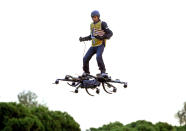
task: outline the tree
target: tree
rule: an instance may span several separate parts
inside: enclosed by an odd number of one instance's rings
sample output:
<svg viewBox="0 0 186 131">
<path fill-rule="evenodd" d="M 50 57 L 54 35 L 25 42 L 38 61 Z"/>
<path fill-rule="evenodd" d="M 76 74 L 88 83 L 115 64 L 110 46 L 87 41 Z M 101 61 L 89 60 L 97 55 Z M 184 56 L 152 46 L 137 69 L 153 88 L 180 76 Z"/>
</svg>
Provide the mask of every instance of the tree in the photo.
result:
<svg viewBox="0 0 186 131">
<path fill-rule="evenodd" d="M 156 130 L 157 131 L 176 131 L 176 129 L 171 125 L 165 122 L 158 122 L 158 124 L 157 122 L 155 126 Z"/>
<path fill-rule="evenodd" d="M 179 121 L 180 125 L 186 125 L 186 103 L 185 101 L 183 109 L 179 111 L 176 113 L 176 117 Z"/>
<path fill-rule="evenodd" d="M 24 106 L 25 105 L 18 103 L 20 104 L 9 102 L 11 103 L 0 102 L 0 131 L 80 131 L 80 125 L 75 121 L 73 117 L 70 116 L 67 112 L 55 111 L 51 111 L 46 107 L 41 105 L 32 107 Z"/>
<path fill-rule="evenodd" d="M 20 103 L 24 105 L 29 107 L 38 106 L 37 97 L 38 96 L 34 93 L 30 91 L 26 91 L 28 92 L 24 91 L 18 94 L 18 96 L 19 103 Z"/>
<path fill-rule="evenodd" d="M 43 125 L 42 124 L 37 117 L 31 114 L 28 107 L 21 105 L 23 104 L 11 103 L 0 102 L 0 130 L 3 131 L 37 131 L 43 131 L 44 129 Z"/>
</svg>

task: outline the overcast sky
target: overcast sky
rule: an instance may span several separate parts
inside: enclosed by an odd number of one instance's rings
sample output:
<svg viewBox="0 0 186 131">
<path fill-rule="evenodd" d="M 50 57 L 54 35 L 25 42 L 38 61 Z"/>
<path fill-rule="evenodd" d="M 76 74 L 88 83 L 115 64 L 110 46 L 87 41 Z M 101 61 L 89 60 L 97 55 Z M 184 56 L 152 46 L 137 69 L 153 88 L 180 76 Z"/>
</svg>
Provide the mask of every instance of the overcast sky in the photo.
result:
<svg viewBox="0 0 186 131">
<path fill-rule="evenodd" d="M 174 116 L 176 112 L 182 108 L 183 104 L 186 100 L 186 19 L 186 0 L 99 0 L 90 1 L 88 0 L 54 0 L 0 0 L 0 102 L 17 101 L 17 94 L 25 90 L 30 90 L 37 94 L 41 103 L 46 103 L 50 110 L 59 110 L 68 112 L 81 125 L 81 129 L 85 130 L 91 127 L 98 127 L 110 122 L 119 121 L 125 124 L 139 120 L 146 120 L 155 123 L 161 121 L 176 125 L 180 124 Z M 113 79 L 118 78 L 123 81 L 127 81 L 129 85 L 125 90 L 121 85 L 117 85 L 118 89 L 117 93 L 112 95 L 106 94 L 102 89 L 100 94 L 94 97 L 88 96 L 84 90 L 80 90 L 80 93 L 74 94 L 69 91 L 75 90 L 68 86 L 65 82 L 58 85 L 52 85 L 56 78 L 64 78 L 65 75 L 78 75 L 82 74 L 82 63 L 85 45 L 77 40 L 82 36 L 86 36 L 90 34 L 90 24 L 92 21 L 89 13 L 95 9 L 100 11 L 102 21 L 105 21 L 113 32 L 113 36 L 107 43 L 103 56 L 107 71 L 111 75 Z M 90 60 L 90 68 L 91 74 L 95 74 L 99 73 L 95 56 Z M 86 50 L 91 46 L 91 42 L 86 42 Z"/>
</svg>

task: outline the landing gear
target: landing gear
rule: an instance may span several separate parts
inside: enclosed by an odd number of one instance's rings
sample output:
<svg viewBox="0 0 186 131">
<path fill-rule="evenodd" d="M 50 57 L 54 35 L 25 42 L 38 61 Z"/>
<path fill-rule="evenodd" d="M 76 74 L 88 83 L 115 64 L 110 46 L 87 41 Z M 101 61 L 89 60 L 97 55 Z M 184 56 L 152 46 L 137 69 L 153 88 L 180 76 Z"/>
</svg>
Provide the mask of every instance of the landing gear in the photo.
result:
<svg viewBox="0 0 186 131">
<path fill-rule="evenodd" d="M 78 88 L 76 88 L 75 91 L 75 93 L 78 93 Z"/>
<path fill-rule="evenodd" d="M 115 87 L 113 90 L 114 94 L 117 90 Z"/>
<path fill-rule="evenodd" d="M 100 89 L 97 88 L 96 91 L 97 95 L 98 94 L 100 93 Z"/>
<path fill-rule="evenodd" d="M 127 88 L 128 87 L 128 83 L 126 82 L 124 82 L 124 88 Z"/>
<path fill-rule="evenodd" d="M 56 79 L 55 84 L 59 84 L 59 80 L 57 80 Z"/>
</svg>

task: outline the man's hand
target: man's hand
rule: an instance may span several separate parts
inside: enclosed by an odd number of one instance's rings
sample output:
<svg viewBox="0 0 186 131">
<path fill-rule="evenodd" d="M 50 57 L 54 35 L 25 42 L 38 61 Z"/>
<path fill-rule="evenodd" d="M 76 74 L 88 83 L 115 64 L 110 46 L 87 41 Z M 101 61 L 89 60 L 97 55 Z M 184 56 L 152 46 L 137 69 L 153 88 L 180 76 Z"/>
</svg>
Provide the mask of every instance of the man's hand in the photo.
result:
<svg viewBox="0 0 186 131">
<path fill-rule="evenodd" d="M 79 40 L 80 42 L 85 41 L 92 40 L 91 37 L 91 35 L 90 35 L 86 37 L 80 37 Z"/>
<path fill-rule="evenodd" d="M 80 42 L 85 41 L 85 38 L 81 37 L 79 39 Z"/>
</svg>

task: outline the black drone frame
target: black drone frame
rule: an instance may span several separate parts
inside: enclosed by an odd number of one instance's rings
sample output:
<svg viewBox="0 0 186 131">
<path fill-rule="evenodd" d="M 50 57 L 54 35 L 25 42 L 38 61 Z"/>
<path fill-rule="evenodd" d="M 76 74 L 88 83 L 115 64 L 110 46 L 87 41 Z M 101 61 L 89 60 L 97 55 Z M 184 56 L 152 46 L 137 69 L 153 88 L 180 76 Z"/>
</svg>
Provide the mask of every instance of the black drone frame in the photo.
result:
<svg viewBox="0 0 186 131">
<path fill-rule="evenodd" d="M 126 88 L 127 88 L 128 84 L 127 82 L 123 82 L 118 79 L 114 80 L 111 79 L 111 77 L 102 77 L 98 75 L 96 76 L 90 75 L 75 77 L 68 75 L 66 75 L 64 79 L 57 79 L 54 84 L 59 84 L 59 81 L 67 81 L 67 84 L 71 86 L 76 88 L 74 92 L 74 93 L 78 93 L 78 89 L 80 88 L 85 89 L 87 93 L 91 96 L 95 96 L 93 95 L 89 92 L 89 89 L 93 89 L 92 90 L 96 89 L 96 93 L 98 94 L 100 93 L 100 89 L 97 87 L 100 87 L 101 84 L 103 88 L 106 93 L 111 94 L 116 92 L 117 90 L 117 88 L 110 83 L 114 83 L 123 84 L 123 87 Z M 110 88 L 111 89 L 112 87 L 112 91 L 107 90 Z"/>
</svg>

